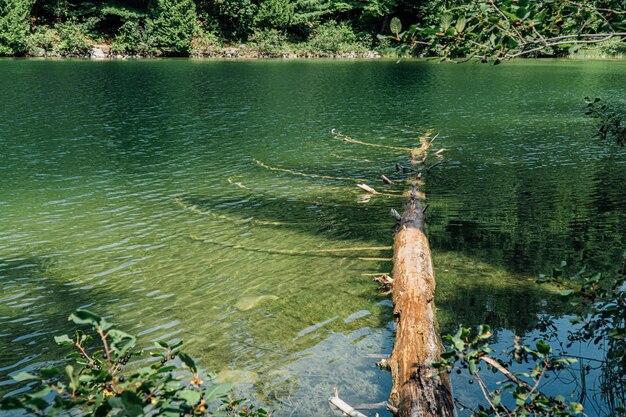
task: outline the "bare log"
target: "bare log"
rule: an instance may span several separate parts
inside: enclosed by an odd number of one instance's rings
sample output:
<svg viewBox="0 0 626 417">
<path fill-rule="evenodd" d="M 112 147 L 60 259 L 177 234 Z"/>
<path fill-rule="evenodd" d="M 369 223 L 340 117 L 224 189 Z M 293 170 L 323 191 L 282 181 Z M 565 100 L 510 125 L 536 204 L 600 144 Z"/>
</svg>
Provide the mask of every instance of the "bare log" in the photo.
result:
<svg viewBox="0 0 626 417">
<path fill-rule="evenodd" d="M 389 185 L 393 185 L 394 183 L 394 182 L 384 175 L 380 175 L 382 176 L 380 177 L 385 184 Z"/>
<path fill-rule="evenodd" d="M 393 383 L 390 399 L 398 417 L 454 417 L 454 406 L 449 378 L 446 373 L 440 374 L 438 370 L 432 367 L 432 363 L 440 361 L 442 348 L 436 315 L 434 299 L 436 283 L 429 243 L 424 231 L 424 223 L 425 209 L 422 204 L 424 194 L 419 188 L 424 173 L 428 171 L 425 164 L 431 142 L 425 136 L 420 139 L 421 147 L 411 151 L 412 163 L 419 166 L 418 172 L 413 178 L 394 243 L 392 298 L 394 309 L 394 319 L 396 326 L 396 339 L 391 357 L 387 361 L 392 374 Z"/>
<path fill-rule="evenodd" d="M 376 190 L 372 188 L 365 184 L 356 184 L 357 186 L 358 187 L 363 190 L 370 194 L 379 194 Z"/>
<path fill-rule="evenodd" d="M 437 370 L 431 367 L 432 362 L 439 361 L 442 348 L 435 313 L 434 297 L 435 287 L 435 278 L 429 244 L 424 232 L 424 215 L 417 186 L 412 184 L 411 195 L 407 201 L 400 225 L 400 229 L 396 234 L 394 247 L 393 290 L 394 318 L 396 325 L 396 340 L 392 354 L 387 362 L 391 370 L 393 383 L 390 401 L 398 410 L 397 415 L 401 417 L 453 417 L 454 409 L 449 380 L 447 374 L 440 375 Z"/>
<path fill-rule="evenodd" d="M 446 373 L 441 374 L 432 364 L 441 360 L 442 345 L 437 322 L 434 298 L 436 285 L 431 254 L 427 237 L 424 232 L 424 218 L 426 209 L 421 202 L 426 198 L 420 188 L 423 184 L 423 177 L 441 161 L 427 167 L 428 151 L 434 139 L 429 140 L 430 132 L 420 138 L 421 147 L 409 149 L 412 167 L 396 164 L 396 170 L 409 174 L 411 184 L 402 216 L 392 209 L 390 214 L 399 221 L 395 237 L 392 279 L 385 274 L 374 280 L 381 284 L 381 290 L 391 289 L 396 329 L 396 338 L 392 354 L 388 359 L 378 362 L 379 367 L 391 370 L 393 384 L 388 409 L 400 417 L 454 417 L 454 405 L 449 378 Z M 337 133 L 336 136 L 350 142 L 365 144 Z M 445 149 L 441 148 L 434 156 L 440 158 Z M 367 192 L 369 188 L 363 184 L 356 184 Z M 395 148 L 402 151 L 407 148 Z"/>
<path fill-rule="evenodd" d="M 367 417 L 366 415 L 361 413 L 345 402 L 339 398 L 336 386 L 333 390 L 334 391 L 333 396 L 328 399 L 329 403 L 341 411 L 344 415 L 352 417 Z"/>
</svg>

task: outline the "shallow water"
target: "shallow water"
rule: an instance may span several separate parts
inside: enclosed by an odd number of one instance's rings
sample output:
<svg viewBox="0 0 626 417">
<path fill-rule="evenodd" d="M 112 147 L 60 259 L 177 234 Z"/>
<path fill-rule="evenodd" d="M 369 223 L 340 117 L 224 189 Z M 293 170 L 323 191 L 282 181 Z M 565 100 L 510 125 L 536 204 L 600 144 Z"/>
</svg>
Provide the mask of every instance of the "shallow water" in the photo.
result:
<svg viewBox="0 0 626 417">
<path fill-rule="evenodd" d="M 327 252 L 318 250 L 388 246 L 392 244 L 390 206 L 400 210 L 403 199 L 389 194 L 360 203 L 356 180 L 381 188 L 377 178 L 381 173 L 395 179 L 394 164 L 407 158 L 400 152 L 345 143 L 332 138 L 333 128 L 360 140 L 402 147 L 415 145 L 417 137 L 432 128 L 440 135 L 434 143 L 446 149 L 450 163 L 434 168 L 428 184 L 428 233 L 434 253 L 438 285 L 437 303 L 443 330 L 488 321 L 503 335 L 530 331 L 538 313 L 560 313 L 561 307 L 548 290 L 533 285 L 529 278 L 564 261 L 597 270 L 617 268 L 626 242 L 626 152 L 592 137 L 594 126 L 583 114 L 585 95 L 626 104 L 626 62 L 517 62 L 495 67 L 480 65 L 449 65 L 409 61 L 259 61 L 251 62 L 166 60 L 119 62 L 1 60 L 0 65 L 0 361 L 0 391 L 15 390 L 9 375 L 48 363 L 61 355 L 51 337 L 72 330 L 65 318 L 81 306 L 108 315 L 147 347 L 157 340 L 185 339 L 188 349 L 206 369 L 222 370 L 221 380 L 239 380 L 242 393 L 267 404 L 281 415 L 308 416 L 332 415 L 325 401 L 335 385 L 352 404 L 368 403 L 372 415 L 389 394 L 389 376 L 373 367 L 377 355 L 390 353 L 393 341 L 390 301 L 378 296 L 371 274 L 390 271 L 390 250 Z"/>
</svg>

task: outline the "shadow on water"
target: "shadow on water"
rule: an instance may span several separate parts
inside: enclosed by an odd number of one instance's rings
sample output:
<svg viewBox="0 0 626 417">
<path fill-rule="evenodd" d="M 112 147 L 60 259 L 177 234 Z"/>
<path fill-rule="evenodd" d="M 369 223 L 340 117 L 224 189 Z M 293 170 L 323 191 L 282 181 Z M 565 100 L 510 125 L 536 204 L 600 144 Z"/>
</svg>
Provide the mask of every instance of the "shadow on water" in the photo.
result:
<svg viewBox="0 0 626 417">
<path fill-rule="evenodd" d="M 0 351 L 0 393 L 16 388 L 11 375 L 62 362 L 62 358 L 68 353 L 66 348 L 60 348 L 54 342 L 54 336 L 62 334 L 72 335 L 77 326 L 67 320 L 68 316 L 78 308 L 88 308 L 96 303 L 109 301 L 113 296 L 108 292 L 95 288 L 85 291 L 73 286 L 54 273 L 54 260 L 40 257 L 22 257 L 24 258 L 0 260 L 0 286 L 2 293 L 0 300 L 0 334 L 5 348 Z M 37 346 L 39 353 L 33 353 L 33 346 Z"/>
<path fill-rule="evenodd" d="M 463 256 L 463 249 L 474 246 L 478 240 L 473 237 L 464 241 L 453 235 L 449 239 L 458 242 L 457 252 L 443 251 L 438 247 L 433 248 L 439 283 L 438 307 L 441 311 L 442 328 L 449 328 L 459 322 L 469 325 L 487 323 L 493 326 L 508 328 L 520 333 L 531 329 L 534 317 L 541 312 L 559 312 L 557 304 L 547 301 L 551 299 L 551 292 L 530 282 L 530 276 L 511 271 L 487 253 L 482 256 Z M 195 208 L 199 213 L 210 214 L 219 221 L 247 224 L 250 229 L 257 227 L 282 228 L 307 234 L 321 235 L 337 243 L 337 247 L 356 246 L 387 246 L 393 243 L 392 231 L 393 221 L 389 220 L 387 202 L 372 202 L 370 206 L 355 203 L 335 205 L 328 201 L 319 206 L 293 198 L 255 196 L 245 203 L 240 199 L 232 198 L 216 202 L 215 198 L 192 194 L 182 196 L 181 200 L 189 207 Z M 363 252 L 328 254 L 304 253 L 309 247 L 290 248 L 287 241 L 282 250 L 294 250 L 293 256 L 316 256 L 358 259 L 365 256 L 391 258 L 392 250 L 384 250 L 379 253 Z M 261 252 L 265 250 L 254 237 L 236 236 L 237 249 Z M 392 319 L 388 309 L 374 326 L 383 327 Z M 392 263 L 384 261 L 373 267 L 381 272 L 391 272 Z M 375 284 L 370 283 L 369 295 L 360 294 L 370 302 L 376 299 Z M 307 298 L 306 294 L 316 294 L 318 289 L 313 288 L 299 293 L 298 297 Z M 220 245 L 218 241 L 210 240 L 210 234 L 206 243 Z M 312 299 L 311 305 L 326 304 Z M 303 300 L 304 305 L 310 305 Z"/>
<path fill-rule="evenodd" d="M 543 167 L 532 169 L 516 166 L 493 167 L 488 175 L 473 167 L 446 170 L 445 174 L 433 177 L 430 186 L 433 196 L 429 224 L 429 237 L 433 248 L 457 252 L 506 269 L 514 273 L 533 274 L 547 273 L 562 261 L 566 261 L 574 271 L 584 266 L 597 271 L 605 271 L 614 267 L 626 245 L 623 234 L 626 229 L 626 202 L 623 190 L 626 174 L 619 156 L 605 158 L 600 164 L 582 166 L 577 170 L 563 170 L 556 167 Z M 487 175 L 496 179 L 487 190 L 483 188 L 480 179 Z M 476 181 L 465 181 L 466 175 L 478 175 Z"/>
<path fill-rule="evenodd" d="M 245 346 L 246 357 L 262 354 L 272 359 L 253 369 L 261 375 L 255 386 L 262 398 L 271 405 L 289 407 L 288 399 L 292 397 L 301 401 L 297 390 L 300 384 L 312 385 L 321 392 L 331 392 L 333 382 L 337 383 L 337 372 L 350 379 L 350 383 L 339 381 L 339 385 L 346 387 L 346 398 L 385 400 L 388 389 L 385 373 L 377 374 L 368 368 L 344 369 L 342 362 L 355 366 L 348 356 L 362 358 L 361 363 L 373 363 L 377 359 L 367 359 L 368 354 L 389 354 L 393 345 L 392 312 L 389 300 L 376 294 L 376 286 L 367 276 L 350 277 L 350 285 L 340 285 L 335 292 L 328 292 L 328 286 L 337 285 L 332 278 L 307 282 L 295 289 L 286 286 L 277 288 L 280 298 L 250 313 L 235 324 L 239 330 L 233 338 L 233 345 Z M 372 200 L 366 205 L 357 203 L 356 196 L 350 195 L 348 202 L 344 193 L 334 194 L 314 204 L 301 198 L 267 194 L 241 189 L 236 195 L 210 196 L 197 193 L 180 195 L 180 202 L 191 217 L 204 217 L 210 225 L 215 221 L 238 231 L 230 236 L 211 237 L 211 232 L 199 232 L 201 244 L 218 246 L 231 243 L 234 250 L 259 252 L 256 261 L 262 264 L 285 254 L 270 252 L 278 248 L 295 251 L 288 256 L 302 257 L 303 261 L 301 273 L 306 274 L 306 258 L 310 256 L 332 256 L 328 254 L 304 254 L 310 248 L 302 237 L 291 246 L 289 234 L 325 237 L 333 247 L 389 246 L 393 243 L 392 229 L 393 223 L 389 216 L 390 201 L 397 207 L 402 200 Z M 434 247 L 433 255 L 437 271 L 438 287 L 437 304 L 442 332 L 451 332 L 459 324 L 473 326 L 483 323 L 491 325 L 497 337 L 499 329 L 507 329 L 521 335 L 532 330 L 539 314 L 560 314 L 565 310 L 550 290 L 533 284 L 529 275 L 513 272 L 496 259 L 489 262 L 488 256 L 467 256 L 462 250 L 449 251 Z M 391 258 L 391 249 L 377 253 L 336 254 L 337 261 L 348 259 L 361 263 L 358 258 L 367 256 Z M 363 390 L 372 389 L 353 380 L 382 379 L 378 386 L 380 391 L 364 394 Z M 377 261 L 366 268 L 373 271 L 390 272 L 393 265 L 388 261 Z M 292 328 L 278 327 L 273 319 L 286 313 L 295 315 L 288 320 Z M 263 240 L 265 229 L 280 229 L 279 242 Z M 311 372 L 311 361 L 333 362 L 333 373 L 326 374 L 328 363 L 322 363 Z M 374 338 L 369 329 L 385 329 L 384 340 Z M 359 306 L 373 306 L 359 318 Z M 349 318 L 354 315 L 358 321 L 356 328 Z M 311 327 L 302 329 L 302 323 L 311 323 Z M 468 239 L 465 244 L 468 249 L 472 244 Z M 253 188 L 253 183 L 244 183 Z"/>
</svg>

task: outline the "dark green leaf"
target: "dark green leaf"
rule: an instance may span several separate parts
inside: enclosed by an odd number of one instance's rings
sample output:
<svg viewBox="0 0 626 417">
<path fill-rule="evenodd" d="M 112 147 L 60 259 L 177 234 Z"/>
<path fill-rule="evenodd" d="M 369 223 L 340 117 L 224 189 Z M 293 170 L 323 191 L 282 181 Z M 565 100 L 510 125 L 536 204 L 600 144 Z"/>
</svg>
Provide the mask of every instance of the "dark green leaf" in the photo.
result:
<svg viewBox="0 0 626 417">
<path fill-rule="evenodd" d="M 192 372 L 197 373 L 197 370 L 195 362 L 190 356 L 182 352 L 179 352 L 178 355 L 182 362 L 188 367 L 189 367 Z"/>
<path fill-rule="evenodd" d="M 58 368 L 50 367 L 52 368 L 47 368 L 39 369 L 38 373 L 39 372 L 43 378 L 48 379 L 54 378 L 58 377 L 61 373 L 61 372 Z"/>
<path fill-rule="evenodd" d="M 552 349 L 552 348 L 549 344 L 542 340 L 538 340 L 536 343 L 537 351 L 543 355 L 547 355 L 551 353 Z"/>
</svg>

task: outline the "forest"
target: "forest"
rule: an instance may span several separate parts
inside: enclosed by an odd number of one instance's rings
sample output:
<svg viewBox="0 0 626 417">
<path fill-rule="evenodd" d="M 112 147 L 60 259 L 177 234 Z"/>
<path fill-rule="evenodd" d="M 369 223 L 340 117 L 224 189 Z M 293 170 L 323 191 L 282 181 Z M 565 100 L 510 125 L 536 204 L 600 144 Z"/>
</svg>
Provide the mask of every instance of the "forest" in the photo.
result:
<svg viewBox="0 0 626 417">
<path fill-rule="evenodd" d="M 575 2 L 567 0 L 534 1 L 522 0 L 464 2 L 457 0 L 444 1 L 372 0 L 135 0 L 128 1 L 77 0 L 0 0 L 0 55 L 130 57 L 176 56 L 215 57 L 341 57 L 416 56 L 452 58 L 478 57 L 487 60 L 494 55 L 498 58 L 583 55 L 612 56 L 625 54 L 625 9 L 623 0 L 599 0 Z"/>
</svg>

